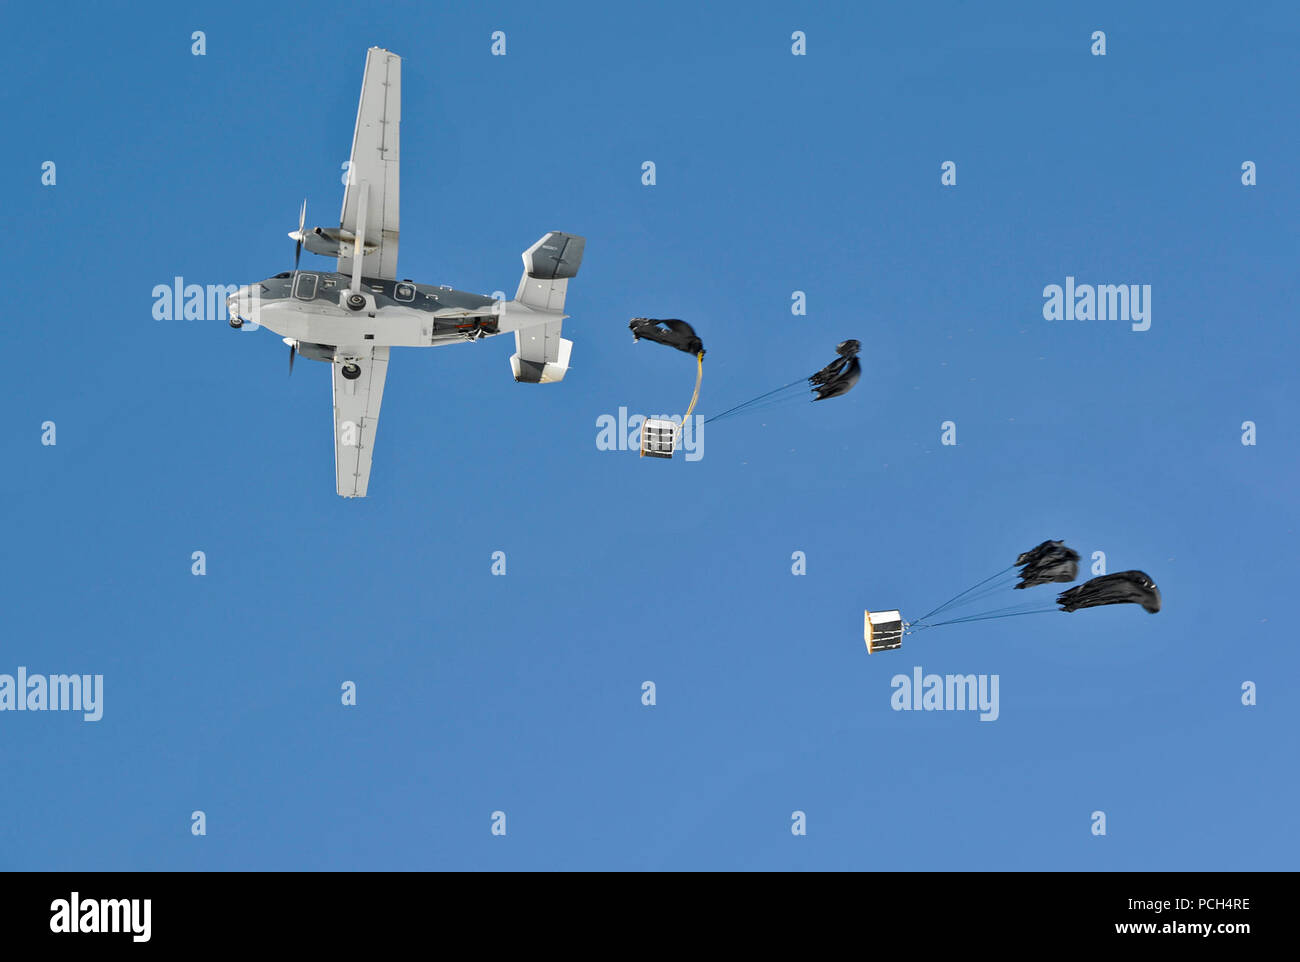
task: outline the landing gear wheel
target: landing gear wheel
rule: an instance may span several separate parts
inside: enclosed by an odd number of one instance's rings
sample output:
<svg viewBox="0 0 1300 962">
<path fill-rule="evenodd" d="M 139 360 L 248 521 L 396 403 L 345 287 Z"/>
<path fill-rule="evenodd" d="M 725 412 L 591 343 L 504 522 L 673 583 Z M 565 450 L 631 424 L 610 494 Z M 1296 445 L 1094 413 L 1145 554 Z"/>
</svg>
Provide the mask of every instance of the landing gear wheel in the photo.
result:
<svg viewBox="0 0 1300 962">
<path fill-rule="evenodd" d="M 355 363 L 350 362 L 342 366 L 341 371 L 342 376 L 348 380 L 356 380 L 361 374 L 360 366 Z"/>
<path fill-rule="evenodd" d="M 232 329 L 241 329 L 243 325 L 243 320 L 235 316 L 231 316 L 229 319 L 229 324 Z"/>
<path fill-rule="evenodd" d="M 350 294 L 346 301 L 348 308 L 358 312 L 366 306 L 366 301 L 365 297 L 359 294 Z"/>
</svg>

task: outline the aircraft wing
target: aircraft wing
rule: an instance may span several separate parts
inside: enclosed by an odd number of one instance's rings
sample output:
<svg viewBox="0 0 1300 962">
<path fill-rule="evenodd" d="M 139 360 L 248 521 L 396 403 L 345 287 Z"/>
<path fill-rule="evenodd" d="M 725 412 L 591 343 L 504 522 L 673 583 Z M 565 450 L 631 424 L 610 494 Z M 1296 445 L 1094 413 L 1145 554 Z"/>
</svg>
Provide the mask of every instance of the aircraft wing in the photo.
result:
<svg viewBox="0 0 1300 962">
<path fill-rule="evenodd" d="M 333 363 L 333 397 L 337 493 L 344 497 L 366 497 L 372 462 L 372 456 L 390 352 L 388 346 L 377 346 L 358 356 L 336 356 Z M 360 376 L 354 379 L 343 377 L 343 366 L 354 359 L 361 370 Z"/>
<path fill-rule="evenodd" d="M 374 46 L 368 51 L 341 216 L 341 228 L 352 235 L 357 232 L 361 193 L 367 192 L 364 238 L 367 248 L 377 243 L 377 247 L 364 256 L 362 276 L 396 280 L 399 236 L 399 179 L 401 100 L 401 57 Z M 353 256 L 338 258 L 338 271 L 347 275 L 353 274 Z"/>
</svg>

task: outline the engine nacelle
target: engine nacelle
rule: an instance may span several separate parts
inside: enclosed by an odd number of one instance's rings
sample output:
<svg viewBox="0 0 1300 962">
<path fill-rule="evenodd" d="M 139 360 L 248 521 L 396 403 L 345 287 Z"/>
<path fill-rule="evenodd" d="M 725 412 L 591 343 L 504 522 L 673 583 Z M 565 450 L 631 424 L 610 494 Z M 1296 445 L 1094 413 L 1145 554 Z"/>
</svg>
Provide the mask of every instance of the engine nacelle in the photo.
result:
<svg viewBox="0 0 1300 962">
<path fill-rule="evenodd" d="M 324 256 L 339 257 L 355 257 L 355 237 L 351 232 L 336 228 L 326 228 L 316 227 L 303 234 L 303 245 L 309 252 Z M 364 254 L 370 254 L 378 249 L 378 243 L 367 241 L 364 246 Z M 295 231 L 290 237 L 297 236 Z"/>
<path fill-rule="evenodd" d="M 335 346 L 300 341 L 287 337 L 282 340 L 295 349 L 298 356 L 313 360 L 333 363 L 336 350 Z"/>
</svg>

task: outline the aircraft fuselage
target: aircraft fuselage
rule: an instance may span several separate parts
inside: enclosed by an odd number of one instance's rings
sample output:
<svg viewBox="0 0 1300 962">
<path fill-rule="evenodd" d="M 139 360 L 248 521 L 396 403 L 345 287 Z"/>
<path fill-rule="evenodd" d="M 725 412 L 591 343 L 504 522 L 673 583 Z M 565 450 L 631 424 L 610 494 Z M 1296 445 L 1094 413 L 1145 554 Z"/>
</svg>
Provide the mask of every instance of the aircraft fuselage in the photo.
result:
<svg viewBox="0 0 1300 962">
<path fill-rule="evenodd" d="M 338 346 L 437 346 L 497 334 L 501 302 L 487 296 L 405 281 L 363 278 L 356 301 L 350 290 L 350 277 L 339 272 L 300 271 L 283 273 L 240 289 L 228 299 L 229 317 L 242 323 L 252 321 L 284 337 L 307 343 Z"/>
</svg>

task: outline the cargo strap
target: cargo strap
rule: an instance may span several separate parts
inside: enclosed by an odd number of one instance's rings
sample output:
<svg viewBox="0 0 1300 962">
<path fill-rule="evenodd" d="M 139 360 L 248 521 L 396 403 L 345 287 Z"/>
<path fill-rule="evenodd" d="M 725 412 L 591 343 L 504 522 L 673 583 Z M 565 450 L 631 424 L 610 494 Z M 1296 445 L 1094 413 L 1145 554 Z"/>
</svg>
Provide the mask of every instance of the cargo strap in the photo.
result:
<svg viewBox="0 0 1300 962">
<path fill-rule="evenodd" d="M 682 419 L 683 426 L 691 414 L 698 400 L 702 379 L 702 366 L 704 354 L 701 351 L 697 356 L 698 367 L 697 368 L 697 378 L 693 395 L 689 405 Z"/>
</svg>

